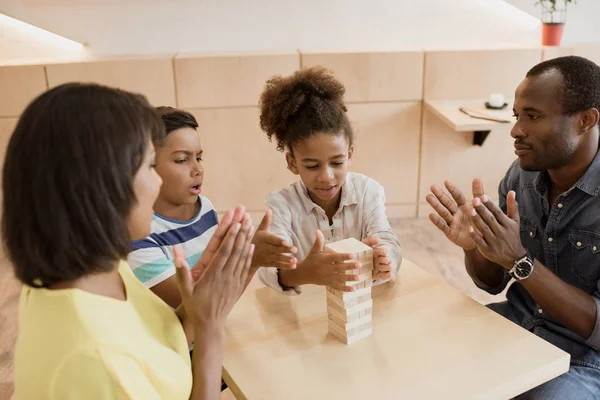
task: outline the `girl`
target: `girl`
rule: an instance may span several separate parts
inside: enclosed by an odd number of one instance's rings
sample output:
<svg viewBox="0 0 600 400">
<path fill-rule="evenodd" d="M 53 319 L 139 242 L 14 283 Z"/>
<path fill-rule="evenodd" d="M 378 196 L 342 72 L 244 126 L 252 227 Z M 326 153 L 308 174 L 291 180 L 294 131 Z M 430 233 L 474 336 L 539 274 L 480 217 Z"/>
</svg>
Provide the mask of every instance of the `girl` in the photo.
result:
<svg viewBox="0 0 600 400">
<path fill-rule="evenodd" d="M 225 215 L 199 261 L 201 267 L 190 272 L 181 251 L 176 250 L 177 276 L 184 305 L 174 312 L 140 283 L 123 260 L 131 248 L 131 240 L 147 237 L 161 180 L 154 170 L 154 150 L 151 139 L 164 136 L 164 127 L 156 112 L 142 96 L 97 85 L 71 83 L 54 88 L 35 99 L 23 113 L 9 142 L 3 172 L 2 234 L 17 277 L 23 282 L 19 314 L 19 333 L 15 356 L 15 393 L 17 399 L 189 399 L 219 399 L 225 319 L 249 278 L 253 253 L 251 221 L 242 207 Z M 188 346 L 193 339 L 196 348 L 190 365 Z M 31 188 L 47 187 L 43 196 L 36 195 Z"/>
<path fill-rule="evenodd" d="M 286 151 L 287 168 L 301 180 L 267 197 L 267 205 L 273 212 L 271 232 L 293 244 L 297 249 L 298 264 L 296 270 L 269 268 L 260 268 L 259 277 L 267 285 L 286 294 L 299 294 L 301 284 L 314 284 L 328 286 L 345 291 L 353 291 L 345 282 L 358 279 L 358 276 L 345 274 L 348 270 L 358 268 L 355 264 L 344 263 L 351 255 L 324 253 L 323 244 L 351 237 L 377 247 L 374 251 L 373 273 L 374 285 L 394 278 L 402 259 L 400 245 L 386 217 L 384 189 L 375 181 L 363 175 L 347 171 L 354 151 L 354 136 L 343 100 L 345 89 L 326 69 L 318 67 L 301 70 L 288 77 L 275 77 L 268 81 L 260 99 L 261 114 L 259 123 L 269 138 L 276 137 L 278 151 Z"/>
</svg>

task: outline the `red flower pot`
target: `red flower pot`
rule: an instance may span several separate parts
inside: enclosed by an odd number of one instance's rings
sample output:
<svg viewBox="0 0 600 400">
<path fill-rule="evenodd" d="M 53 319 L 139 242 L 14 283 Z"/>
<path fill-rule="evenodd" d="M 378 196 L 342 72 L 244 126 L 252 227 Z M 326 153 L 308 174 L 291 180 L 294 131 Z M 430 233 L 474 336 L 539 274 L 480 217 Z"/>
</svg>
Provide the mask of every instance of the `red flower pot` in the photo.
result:
<svg viewBox="0 0 600 400">
<path fill-rule="evenodd" d="M 542 32 L 542 45 L 547 46 L 559 46 L 561 42 L 562 37 L 564 28 L 564 23 L 543 23 Z"/>
</svg>

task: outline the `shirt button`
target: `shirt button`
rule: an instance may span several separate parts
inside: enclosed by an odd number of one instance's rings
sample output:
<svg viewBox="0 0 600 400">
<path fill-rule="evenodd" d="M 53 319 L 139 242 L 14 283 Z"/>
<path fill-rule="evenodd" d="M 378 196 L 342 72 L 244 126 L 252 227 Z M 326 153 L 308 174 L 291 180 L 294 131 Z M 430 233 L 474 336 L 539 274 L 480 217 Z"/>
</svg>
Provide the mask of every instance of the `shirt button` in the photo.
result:
<svg viewBox="0 0 600 400">
<path fill-rule="evenodd" d="M 543 313 L 543 309 L 539 308 L 541 309 L 538 309 L 538 313 L 541 314 Z"/>
<path fill-rule="evenodd" d="M 532 239 L 534 236 L 534 232 L 532 231 L 530 231 L 529 235 Z"/>
<path fill-rule="evenodd" d="M 592 249 L 593 252 L 596 252 L 597 248 L 596 246 L 593 246 Z"/>
<path fill-rule="evenodd" d="M 559 209 L 562 209 L 563 208 L 563 204 L 562 203 L 558 203 L 558 205 L 557 205 Z"/>
<path fill-rule="evenodd" d="M 553 239 L 554 238 L 550 237 L 546 240 L 551 243 L 552 241 L 553 243 Z"/>
<path fill-rule="evenodd" d="M 578 242 L 576 243 L 577 247 L 581 247 L 582 245 L 582 243 L 580 242 Z"/>
</svg>

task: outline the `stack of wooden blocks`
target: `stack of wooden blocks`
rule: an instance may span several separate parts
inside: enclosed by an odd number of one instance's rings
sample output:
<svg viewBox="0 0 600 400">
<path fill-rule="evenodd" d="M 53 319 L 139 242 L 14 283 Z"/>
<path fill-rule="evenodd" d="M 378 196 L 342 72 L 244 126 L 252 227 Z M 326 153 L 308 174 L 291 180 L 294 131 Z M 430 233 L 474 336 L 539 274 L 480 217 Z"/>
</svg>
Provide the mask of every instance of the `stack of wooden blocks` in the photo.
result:
<svg viewBox="0 0 600 400">
<path fill-rule="evenodd" d="M 372 308 L 373 304 L 371 294 L 373 262 L 373 252 L 371 247 L 353 238 L 348 238 L 325 246 L 328 251 L 339 253 L 351 253 L 354 259 L 347 262 L 361 262 L 361 268 L 347 271 L 347 274 L 359 275 L 359 281 L 349 281 L 345 284 L 355 287 L 355 292 L 345 292 L 328 287 L 326 295 L 327 299 L 328 328 L 330 333 L 346 344 L 352 344 L 372 334 Z"/>
</svg>

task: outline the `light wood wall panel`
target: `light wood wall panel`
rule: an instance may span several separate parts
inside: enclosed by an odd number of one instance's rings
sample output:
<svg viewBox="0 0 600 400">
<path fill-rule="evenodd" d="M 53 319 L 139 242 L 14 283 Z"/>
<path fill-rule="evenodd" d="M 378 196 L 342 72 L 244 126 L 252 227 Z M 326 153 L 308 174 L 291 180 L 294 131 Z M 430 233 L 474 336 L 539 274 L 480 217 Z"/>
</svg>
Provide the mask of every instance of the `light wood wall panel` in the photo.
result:
<svg viewBox="0 0 600 400">
<path fill-rule="evenodd" d="M 49 86 L 53 87 L 64 83 L 76 81 L 93 82 L 126 90 L 145 95 L 151 104 L 155 106 L 164 105 L 176 106 L 173 67 L 173 56 L 162 57 L 119 58 L 76 63 L 52 64 L 46 66 L 47 70 Z"/>
<path fill-rule="evenodd" d="M 346 89 L 345 101 L 351 102 L 409 101 L 422 99 L 423 80 L 423 67 L 424 53 L 415 51 L 411 52 L 346 53 L 305 53 L 301 51 L 302 67 L 323 66 L 331 70 L 344 85 Z"/>
<path fill-rule="evenodd" d="M 250 106 L 256 106 L 266 81 L 274 75 L 289 75 L 300 68 L 300 56 L 297 52 L 281 54 L 208 56 L 198 55 L 178 55 L 175 59 L 175 70 L 177 85 L 178 105 L 183 108 L 216 108 Z"/>
<path fill-rule="evenodd" d="M 5 156 L 9 140 L 17 123 L 18 119 L 16 118 L 0 118 L 0 169 L 4 164 Z M 0 178 L 1 180 L 1 173 Z"/>
<path fill-rule="evenodd" d="M 588 59 L 600 65 L 600 45 L 594 44 L 596 45 L 588 45 L 571 46 L 559 47 L 545 47 L 543 51 L 543 56 L 544 60 L 548 60 L 554 58 L 565 56 L 573 55 L 583 57 Z"/>
<path fill-rule="evenodd" d="M 1 207 L 3 198 L 2 183 L 2 170 L 4 166 L 6 152 L 9 140 L 17 123 L 18 119 L 16 118 L 0 118 L 0 205 Z"/>
<path fill-rule="evenodd" d="M 352 170 L 366 175 L 376 180 L 384 187 L 390 218 L 409 215 L 413 217 L 416 207 L 418 179 L 421 114 L 422 102 L 403 102 L 399 103 L 385 103 L 351 104 L 348 108 L 348 115 L 355 129 L 355 151 L 351 167 Z M 407 210 L 412 210 L 412 215 Z"/>
<path fill-rule="evenodd" d="M 278 190 L 299 178 L 287 170 L 284 154 L 276 151 L 274 143 L 270 143 L 258 126 L 259 112 L 255 107 L 234 109 L 191 109 L 199 123 L 199 130 L 205 153 L 205 193 L 213 202 L 220 213 L 243 202 L 250 211 L 261 211 L 265 209 L 264 199 L 271 191 Z M 360 104 L 350 105 L 349 114 L 356 131 L 356 150 L 351 169 L 374 178 L 385 187 L 389 218 L 415 216 L 418 179 L 421 102 L 402 103 Z"/>
<path fill-rule="evenodd" d="M 205 177 L 203 187 L 205 195 L 210 198 L 219 213 L 243 203 L 249 211 L 261 211 L 266 209 L 265 200 L 270 191 L 278 190 L 297 179 L 288 169 L 284 154 L 277 151 L 275 142 L 269 142 L 267 136 L 259 129 L 259 112 L 257 108 L 239 108 L 237 109 L 189 109 L 197 117 L 204 154 Z"/>
<path fill-rule="evenodd" d="M 514 91 L 529 69 L 541 61 L 542 55 L 541 48 L 529 49 L 450 51 L 431 51 L 425 53 L 424 98 L 434 100 L 465 99 L 487 99 L 491 93 L 496 92 L 504 94 L 508 98 L 514 98 Z"/>
<path fill-rule="evenodd" d="M 44 65 L 28 65 L 26 66 L 0 66 L 0 117 L 18 117 L 30 102 L 36 97 L 45 91 L 47 88 Z"/>
<path fill-rule="evenodd" d="M 430 191 L 430 185 L 435 184 L 443 186 L 444 180 L 449 180 L 456 184 L 465 194 L 468 198 L 472 198 L 472 179 L 477 178 L 483 179 L 485 192 L 493 199 L 497 198 L 498 185 L 513 161 L 517 158 L 514 153 L 513 140 L 510 135 L 510 127 L 504 127 L 492 130 L 482 146 L 472 145 L 473 133 L 467 132 L 455 132 L 449 128 L 436 116 L 429 109 L 425 108 L 424 113 L 420 184 L 419 193 L 419 216 L 425 216 L 433 210 L 426 202 L 425 197 Z"/>
<path fill-rule="evenodd" d="M 375 178 L 386 189 L 388 216 L 392 218 L 425 215 L 430 211 L 424 200 L 431 184 L 451 179 L 469 193 L 471 180 L 477 176 L 483 178 L 491 197 L 497 198 L 497 186 L 510 164 L 515 159 L 508 127 L 493 131 L 482 147 L 471 145 L 472 133 L 455 133 L 429 112 L 422 110 L 421 97 L 443 100 L 475 98 L 484 99 L 492 92 L 501 92 L 510 98 L 528 70 L 542 60 L 542 48 L 504 50 L 358 53 L 310 53 L 199 55 L 107 59 L 76 63 L 39 66 L 0 67 L 0 90 L 11 95 L 0 97 L 0 116 L 17 117 L 28 102 L 46 89 L 46 82 L 52 87 L 68 81 L 92 81 L 144 94 L 154 104 L 175 105 L 178 98 L 180 107 L 191 110 L 197 117 L 205 151 L 205 194 L 212 199 L 219 213 L 243 202 L 256 218 L 262 215 L 267 194 L 299 179 L 287 170 L 284 156 L 259 128 L 259 112 L 256 106 L 266 80 L 275 75 L 289 75 L 302 66 L 321 65 L 330 68 L 347 89 L 346 100 L 349 104 L 349 117 L 356 131 L 356 152 L 351 169 Z M 575 53 L 600 62 L 600 46 L 574 46 L 561 48 L 545 48 L 544 58 Z M 0 154 L 4 157 L 4 147 L 17 118 L 0 118 Z"/>
</svg>

